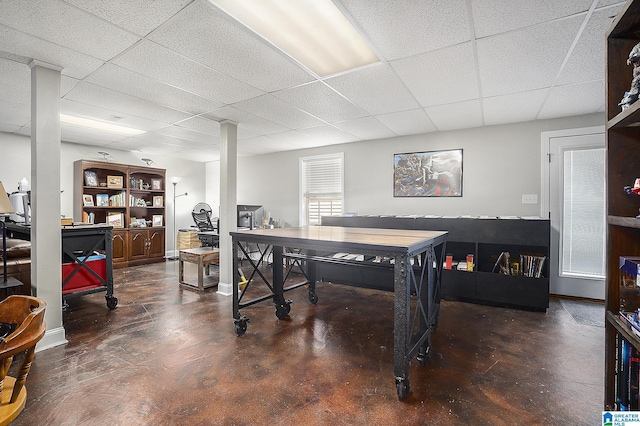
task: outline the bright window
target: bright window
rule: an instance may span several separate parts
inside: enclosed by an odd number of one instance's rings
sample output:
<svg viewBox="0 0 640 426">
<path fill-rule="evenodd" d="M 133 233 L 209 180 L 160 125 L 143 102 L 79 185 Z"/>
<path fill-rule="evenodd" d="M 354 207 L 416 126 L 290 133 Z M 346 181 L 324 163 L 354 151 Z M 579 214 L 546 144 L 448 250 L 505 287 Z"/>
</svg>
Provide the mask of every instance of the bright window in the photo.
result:
<svg viewBox="0 0 640 426">
<path fill-rule="evenodd" d="M 344 190 L 343 181 L 343 153 L 309 157 L 300 158 L 301 203 L 300 208 L 300 225 L 319 225 L 323 216 L 341 215 L 343 211 L 343 194 Z"/>
</svg>

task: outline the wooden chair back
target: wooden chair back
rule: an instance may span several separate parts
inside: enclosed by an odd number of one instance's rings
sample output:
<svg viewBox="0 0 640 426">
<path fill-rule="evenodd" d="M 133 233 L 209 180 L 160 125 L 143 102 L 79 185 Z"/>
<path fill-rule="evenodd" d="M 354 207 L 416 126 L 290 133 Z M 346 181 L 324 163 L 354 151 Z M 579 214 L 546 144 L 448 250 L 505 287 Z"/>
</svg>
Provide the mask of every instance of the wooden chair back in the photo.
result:
<svg viewBox="0 0 640 426">
<path fill-rule="evenodd" d="M 0 425 L 8 424 L 15 419 L 24 407 L 26 400 L 26 389 L 24 385 L 35 355 L 35 347 L 45 334 L 46 326 L 44 319 L 46 304 L 43 300 L 34 297 L 21 295 L 11 295 L 0 302 L 0 330 L 6 330 L 0 338 Z M 16 360 L 22 360 L 15 378 L 7 375 L 12 365 L 15 356 L 24 353 L 23 357 L 16 357 Z"/>
</svg>

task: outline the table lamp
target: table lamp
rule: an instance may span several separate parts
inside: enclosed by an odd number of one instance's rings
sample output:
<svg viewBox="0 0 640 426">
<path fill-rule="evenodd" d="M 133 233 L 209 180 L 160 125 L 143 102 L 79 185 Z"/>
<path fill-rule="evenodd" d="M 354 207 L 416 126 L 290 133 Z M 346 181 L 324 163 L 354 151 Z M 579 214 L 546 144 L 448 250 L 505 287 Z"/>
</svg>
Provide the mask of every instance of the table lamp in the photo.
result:
<svg viewBox="0 0 640 426">
<path fill-rule="evenodd" d="M 2 251 L 3 273 L 3 281 L 0 285 L 5 288 L 10 281 L 18 281 L 14 278 L 8 277 L 7 266 L 6 239 L 6 227 L 3 219 L 0 223 L 0 227 L 2 234 Z M 0 216 L 6 216 L 15 212 L 12 205 L 1 181 L 0 182 Z"/>
</svg>

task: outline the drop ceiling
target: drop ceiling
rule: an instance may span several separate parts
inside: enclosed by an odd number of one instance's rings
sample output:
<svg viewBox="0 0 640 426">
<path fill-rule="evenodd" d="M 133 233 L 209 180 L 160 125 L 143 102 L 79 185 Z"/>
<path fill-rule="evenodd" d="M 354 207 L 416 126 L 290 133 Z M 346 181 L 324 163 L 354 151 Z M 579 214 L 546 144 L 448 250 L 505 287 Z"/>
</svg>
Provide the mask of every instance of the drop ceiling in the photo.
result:
<svg viewBox="0 0 640 426">
<path fill-rule="evenodd" d="M 146 130 L 142 135 L 131 137 L 61 126 L 62 141 L 139 152 L 147 156 L 166 155 L 201 162 L 219 159 L 219 121 L 228 119 L 238 123 L 238 154 L 243 156 L 424 133 L 604 112 L 605 33 L 625 2 L 597 0 L 334 0 L 374 49 L 381 62 L 338 75 L 319 78 L 205 0 L 0 0 L 0 132 L 30 136 L 30 69 L 26 63 L 34 59 L 62 67 L 60 112 Z"/>
</svg>

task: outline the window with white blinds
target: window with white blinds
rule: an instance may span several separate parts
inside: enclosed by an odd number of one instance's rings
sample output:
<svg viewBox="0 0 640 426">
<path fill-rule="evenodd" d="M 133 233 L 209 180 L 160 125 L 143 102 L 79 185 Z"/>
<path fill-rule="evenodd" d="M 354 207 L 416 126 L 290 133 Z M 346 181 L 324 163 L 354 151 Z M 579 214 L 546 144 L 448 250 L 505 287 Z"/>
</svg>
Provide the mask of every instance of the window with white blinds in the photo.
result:
<svg viewBox="0 0 640 426">
<path fill-rule="evenodd" d="M 300 221 L 301 225 L 319 225 L 322 216 L 339 215 L 343 214 L 343 153 L 300 158 L 301 204 Z"/>
<path fill-rule="evenodd" d="M 563 180 L 564 200 L 563 205 L 561 274 L 574 276 L 604 278 L 606 273 L 605 252 L 606 243 L 605 154 L 605 148 L 565 150 L 564 155 L 564 173 Z"/>
</svg>

